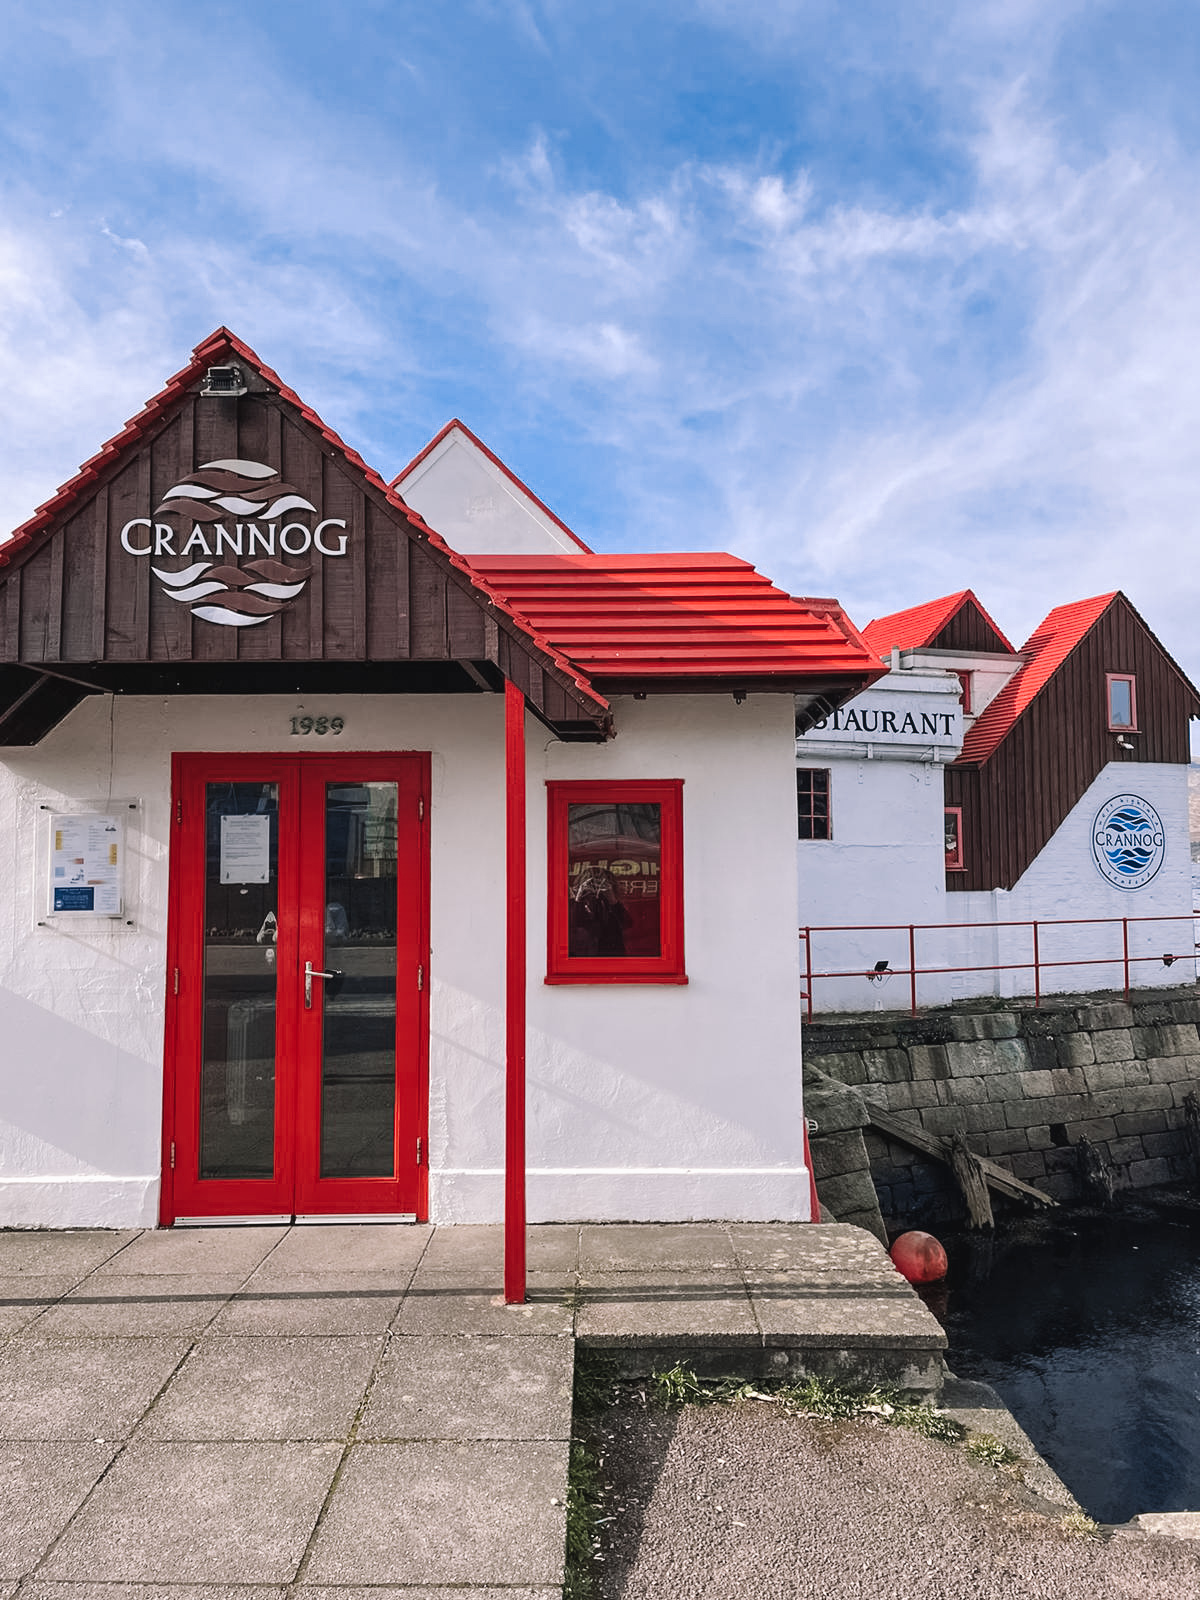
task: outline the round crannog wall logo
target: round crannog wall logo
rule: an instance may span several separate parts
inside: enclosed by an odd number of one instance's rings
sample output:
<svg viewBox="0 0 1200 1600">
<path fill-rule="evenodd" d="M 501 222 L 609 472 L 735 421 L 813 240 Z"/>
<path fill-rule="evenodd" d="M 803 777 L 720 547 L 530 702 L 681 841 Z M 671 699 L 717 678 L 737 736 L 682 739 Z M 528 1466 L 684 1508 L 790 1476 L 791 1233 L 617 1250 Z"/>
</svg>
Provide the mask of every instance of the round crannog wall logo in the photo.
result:
<svg viewBox="0 0 1200 1600">
<path fill-rule="evenodd" d="M 1108 882 L 1121 889 L 1137 889 L 1150 882 L 1161 868 L 1165 855 L 1165 829 L 1159 814 L 1149 802 L 1137 795 L 1123 794 L 1111 799 L 1102 806 L 1096 815 L 1092 831 L 1092 851 L 1098 869 Z"/>
<path fill-rule="evenodd" d="M 280 557 L 298 558 L 313 553 L 326 557 L 345 557 L 348 540 L 345 519 L 328 518 L 311 525 L 305 518 L 318 516 L 317 508 L 267 464 L 241 459 L 208 461 L 166 491 L 152 518 L 134 518 L 121 529 L 121 545 L 132 557 L 181 558 L 188 563 L 177 571 L 155 564 L 151 569 L 171 600 L 190 606 L 193 616 L 221 626 L 246 627 L 263 623 L 293 601 L 305 590 L 314 567 L 287 565 Z"/>
</svg>

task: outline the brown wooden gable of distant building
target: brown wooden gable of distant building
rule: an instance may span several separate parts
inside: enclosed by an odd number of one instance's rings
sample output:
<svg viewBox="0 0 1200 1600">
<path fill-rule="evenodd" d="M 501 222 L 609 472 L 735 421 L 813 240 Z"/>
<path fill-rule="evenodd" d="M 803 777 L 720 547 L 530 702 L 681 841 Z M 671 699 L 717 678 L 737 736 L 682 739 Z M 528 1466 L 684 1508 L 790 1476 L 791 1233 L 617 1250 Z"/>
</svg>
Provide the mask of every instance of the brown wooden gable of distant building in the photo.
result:
<svg viewBox="0 0 1200 1600">
<path fill-rule="evenodd" d="M 608 705 L 554 649 L 537 640 L 421 519 L 243 344 L 221 329 L 197 349 L 190 364 L 0 550 L 0 744 L 34 743 L 88 693 L 371 691 L 488 692 L 510 678 L 525 692 L 531 709 L 563 737 L 604 737 Z"/>
<path fill-rule="evenodd" d="M 968 731 L 959 759 L 945 770 L 945 805 L 962 807 L 963 870 L 947 872 L 948 890 L 1012 888 L 1110 761 L 1129 765 L 1132 786 L 1140 763 L 1189 763 L 1189 720 L 1200 715 L 1200 696 L 1127 599 L 1119 592 L 1055 609 L 1020 651 L 1024 663 Z M 1107 675 L 1128 673 L 1136 679 L 1137 728 L 1121 742 L 1109 727 Z"/>
</svg>

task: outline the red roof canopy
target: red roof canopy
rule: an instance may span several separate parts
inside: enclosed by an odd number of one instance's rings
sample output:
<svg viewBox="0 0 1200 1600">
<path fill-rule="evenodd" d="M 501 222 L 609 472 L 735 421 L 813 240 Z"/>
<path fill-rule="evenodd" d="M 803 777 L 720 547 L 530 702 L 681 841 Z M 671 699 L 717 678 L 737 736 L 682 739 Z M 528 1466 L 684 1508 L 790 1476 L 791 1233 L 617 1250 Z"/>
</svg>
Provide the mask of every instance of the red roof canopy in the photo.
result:
<svg viewBox="0 0 1200 1600">
<path fill-rule="evenodd" d="M 623 555 L 471 556 L 470 565 L 519 617 L 595 680 L 792 677 L 800 675 L 863 675 L 862 687 L 882 674 L 861 637 L 834 600 L 795 599 L 771 584 L 747 562 L 724 552 Z"/>
</svg>

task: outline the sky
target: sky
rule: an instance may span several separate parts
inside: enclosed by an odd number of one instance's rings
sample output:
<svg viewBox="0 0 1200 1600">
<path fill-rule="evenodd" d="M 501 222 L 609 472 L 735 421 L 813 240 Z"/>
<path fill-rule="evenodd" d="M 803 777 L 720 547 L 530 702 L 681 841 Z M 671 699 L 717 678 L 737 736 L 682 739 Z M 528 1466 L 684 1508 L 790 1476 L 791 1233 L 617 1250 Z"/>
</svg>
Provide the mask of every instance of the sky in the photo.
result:
<svg viewBox="0 0 1200 1600">
<path fill-rule="evenodd" d="M 465 0 L 438 7 L 383 0 L 207 0 L 202 4 L 8 0 L 0 9 L 0 530 L 15 527 L 143 404 L 214 327 L 227 324 L 388 478 L 457 414 L 596 550 L 728 548 L 794 593 L 837 595 L 856 623 L 969 586 L 1018 643 L 1052 605 L 1121 587 L 1192 678 L 1200 680 L 1200 578 L 1195 510 L 1200 477 L 1200 7 L 1192 0 L 844 0 L 639 0 Z"/>
</svg>

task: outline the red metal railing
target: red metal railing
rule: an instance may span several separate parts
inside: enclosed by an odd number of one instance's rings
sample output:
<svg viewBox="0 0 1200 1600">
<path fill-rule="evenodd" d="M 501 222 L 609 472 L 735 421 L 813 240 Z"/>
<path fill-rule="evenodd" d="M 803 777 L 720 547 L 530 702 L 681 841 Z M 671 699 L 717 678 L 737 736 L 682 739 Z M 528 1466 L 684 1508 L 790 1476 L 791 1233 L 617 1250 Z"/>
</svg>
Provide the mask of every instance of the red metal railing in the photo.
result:
<svg viewBox="0 0 1200 1600">
<path fill-rule="evenodd" d="M 1074 918 L 926 924 L 810 925 L 798 929 L 804 949 L 804 998 L 808 1020 L 814 1016 L 815 984 L 823 980 L 859 978 L 875 981 L 894 976 L 908 978 L 910 1011 L 915 1015 L 918 1008 L 918 978 L 973 973 L 1024 972 L 1032 974 L 1031 991 L 1038 1006 L 1043 994 L 1043 974 L 1052 969 L 1074 967 L 1120 967 L 1126 1000 L 1132 987 L 1132 969 L 1140 963 L 1155 963 L 1169 967 L 1179 963 L 1190 963 L 1192 979 L 1200 978 L 1200 959 L 1193 952 L 1200 949 L 1195 933 L 1199 909 L 1190 914 L 1113 918 Z M 917 960 L 917 934 L 936 933 L 945 940 L 964 930 L 1030 929 L 1031 960 L 918 967 Z M 907 935 L 908 967 L 896 967 L 884 959 L 871 968 L 858 967 L 817 969 L 814 964 L 814 936 L 822 934 L 869 934 Z M 1122 933 L 1120 954 L 1096 956 L 1074 954 L 1065 959 L 1046 960 L 1042 953 L 1042 930 L 1053 927 L 1119 927 Z M 1131 954 L 1130 926 L 1149 923 L 1160 925 L 1183 923 L 1189 930 L 1182 952 Z"/>
</svg>

